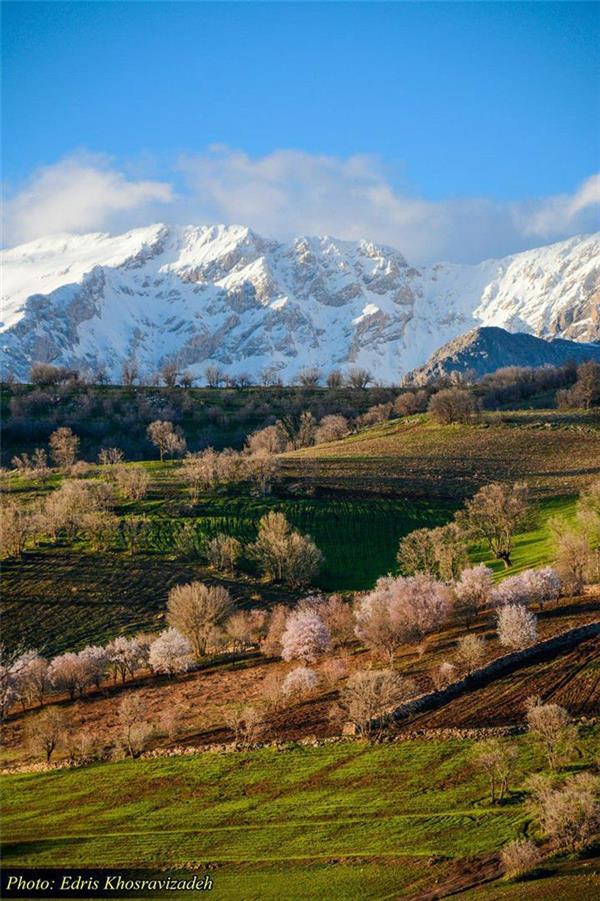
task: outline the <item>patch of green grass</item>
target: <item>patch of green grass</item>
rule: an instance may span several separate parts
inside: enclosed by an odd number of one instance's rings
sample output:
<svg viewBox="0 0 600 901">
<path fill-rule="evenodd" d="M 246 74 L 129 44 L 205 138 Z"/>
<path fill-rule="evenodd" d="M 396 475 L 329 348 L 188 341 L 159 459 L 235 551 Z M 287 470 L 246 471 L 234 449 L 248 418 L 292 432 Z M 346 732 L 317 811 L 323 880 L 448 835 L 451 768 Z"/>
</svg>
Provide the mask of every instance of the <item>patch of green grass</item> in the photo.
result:
<svg viewBox="0 0 600 901">
<path fill-rule="evenodd" d="M 500 578 L 511 575 L 528 568 L 552 564 L 555 552 L 553 536 L 548 526 L 548 520 L 555 516 L 563 518 L 568 522 L 574 521 L 577 496 L 561 496 L 557 497 L 544 498 L 533 505 L 530 527 L 516 536 L 511 557 L 513 565 L 507 569 L 501 560 L 495 559 L 489 550 L 482 545 L 476 545 L 471 550 L 470 556 L 474 563 L 484 563 L 492 569 L 496 577 Z"/>
<path fill-rule="evenodd" d="M 129 761 L 40 774 L 3 777 L 5 864 L 38 867 L 61 861 L 63 866 L 167 866 L 174 869 L 192 861 L 200 868 L 211 863 L 217 898 L 324 898 L 361 897 L 370 898 L 396 897 L 423 879 L 422 888 L 444 869 L 444 862 L 497 850 L 512 838 L 526 831 L 528 816 L 518 789 L 529 768 L 540 764 L 525 737 L 514 739 L 521 753 L 507 804 L 490 808 L 484 776 L 471 768 L 472 742 L 467 740 L 417 741 L 376 746 L 357 743 L 226 754 L 204 753 L 192 757 Z M 599 733 L 587 734 L 581 766 L 586 764 Z M 424 860 L 438 856 L 440 870 L 423 867 Z"/>
</svg>

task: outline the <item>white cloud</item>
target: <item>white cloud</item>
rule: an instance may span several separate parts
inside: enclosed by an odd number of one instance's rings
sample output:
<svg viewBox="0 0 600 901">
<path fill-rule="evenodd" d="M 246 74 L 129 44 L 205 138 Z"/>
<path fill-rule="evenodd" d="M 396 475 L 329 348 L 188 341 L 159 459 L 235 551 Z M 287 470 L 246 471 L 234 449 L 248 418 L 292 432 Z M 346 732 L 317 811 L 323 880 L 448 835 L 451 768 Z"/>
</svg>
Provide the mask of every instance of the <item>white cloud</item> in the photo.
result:
<svg viewBox="0 0 600 901">
<path fill-rule="evenodd" d="M 574 194 L 521 202 L 497 202 L 481 198 L 460 198 L 434 202 L 395 190 L 377 158 L 363 155 L 346 158 L 312 155 L 299 151 L 279 150 L 257 159 L 226 147 L 215 147 L 203 154 L 182 156 L 178 165 L 186 183 L 189 215 L 199 214 L 205 220 L 245 223 L 268 235 L 287 237 L 304 233 L 329 234 L 348 239 L 367 237 L 396 246 L 410 259 L 419 262 L 445 259 L 475 262 L 489 256 L 499 256 L 599 227 L 600 175 L 586 180 Z"/>
<path fill-rule="evenodd" d="M 131 218 L 140 215 L 145 216 L 151 203 L 167 204 L 174 199 L 170 184 L 156 181 L 128 180 L 124 174 L 110 167 L 110 161 L 105 156 L 78 154 L 37 170 L 18 194 L 6 202 L 5 209 L 4 232 L 10 243 L 24 242 L 48 234 L 63 232 L 84 232 L 131 225 Z"/>
<path fill-rule="evenodd" d="M 194 223 L 218 222 L 246 224 L 268 237 L 285 239 L 301 234 L 328 234 L 347 239 L 370 238 L 399 248 L 409 260 L 419 263 L 437 260 L 476 261 L 493 256 L 500 256 L 599 228 L 600 174 L 587 179 L 574 193 L 516 202 L 501 202 L 483 198 L 458 198 L 434 202 L 395 188 L 378 158 L 362 154 L 344 158 L 281 149 L 256 159 L 229 147 L 215 146 L 202 153 L 181 155 L 165 181 L 138 180 L 113 169 L 104 157 L 72 157 L 36 172 L 27 186 L 8 203 L 6 237 L 10 243 L 61 230 L 83 231 L 126 228 L 155 221 Z M 181 185 L 176 195 L 171 184 L 176 179 Z"/>
</svg>

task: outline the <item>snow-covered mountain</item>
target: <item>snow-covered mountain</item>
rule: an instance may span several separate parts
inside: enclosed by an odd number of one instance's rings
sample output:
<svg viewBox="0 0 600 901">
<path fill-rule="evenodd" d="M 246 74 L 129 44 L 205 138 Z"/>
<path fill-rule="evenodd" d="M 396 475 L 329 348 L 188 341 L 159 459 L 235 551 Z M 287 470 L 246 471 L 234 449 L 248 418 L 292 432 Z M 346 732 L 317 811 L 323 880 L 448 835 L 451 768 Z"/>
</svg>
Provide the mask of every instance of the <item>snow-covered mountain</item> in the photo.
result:
<svg viewBox="0 0 600 901">
<path fill-rule="evenodd" d="M 499 326 L 511 331 L 590 342 L 600 338 L 600 234 L 576 237 L 557 244 L 476 265 L 442 263 L 426 267 L 412 267 L 398 251 L 366 241 L 351 242 L 325 237 L 301 237 L 288 244 L 262 238 L 246 227 L 235 226 L 170 227 L 156 224 L 117 236 L 102 234 L 52 236 L 7 250 L 4 255 L 1 353 L 6 370 L 23 379 L 35 360 L 94 370 L 102 365 L 117 380 L 124 361 L 133 358 L 147 375 L 171 360 L 199 377 L 208 364 L 217 364 L 231 375 L 243 372 L 256 376 L 267 367 L 276 366 L 286 381 L 305 366 L 315 365 L 324 370 L 365 366 L 382 382 L 397 382 L 404 373 L 420 365 L 441 345 L 478 325 Z"/>
</svg>

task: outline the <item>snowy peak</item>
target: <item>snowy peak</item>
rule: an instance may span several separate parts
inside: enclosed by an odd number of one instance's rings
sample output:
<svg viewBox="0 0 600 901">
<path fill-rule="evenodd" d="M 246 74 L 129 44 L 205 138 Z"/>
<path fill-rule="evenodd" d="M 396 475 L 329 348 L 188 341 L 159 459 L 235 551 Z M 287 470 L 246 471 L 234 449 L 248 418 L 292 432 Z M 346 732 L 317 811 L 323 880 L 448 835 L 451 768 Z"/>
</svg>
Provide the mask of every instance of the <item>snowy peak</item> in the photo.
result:
<svg viewBox="0 0 600 901">
<path fill-rule="evenodd" d="M 125 360 L 133 356 L 148 375 L 170 360 L 200 376 L 208 364 L 217 364 L 231 373 L 246 372 L 253 376 L 274 365 L 287 380 L 304 366 L 335 367 L 366 366 L 382 382 L 396 382 L 408 371 L 422 364 L 437 348 L 479 324 L 549 338 L 562 337 L 584 342 L 600 338 L 600 236 L 584 236 L 496 261 L 490 260 L 475 266 L 446 264 L 414 268 L 397 250 L 368 241 L 350 242 L 328 237 L 300 237 L 287 244 L 262 237 L 246 227 L 217 225 L 174 227 L 156 224 L 117 236 L 102 234 L 52 236 L 5 251 L 2 356 L 8 370 L 24 379 L 32 362 L 40 360 L 93 370 L 103 366 L 117 379 Z"/>
</svg>

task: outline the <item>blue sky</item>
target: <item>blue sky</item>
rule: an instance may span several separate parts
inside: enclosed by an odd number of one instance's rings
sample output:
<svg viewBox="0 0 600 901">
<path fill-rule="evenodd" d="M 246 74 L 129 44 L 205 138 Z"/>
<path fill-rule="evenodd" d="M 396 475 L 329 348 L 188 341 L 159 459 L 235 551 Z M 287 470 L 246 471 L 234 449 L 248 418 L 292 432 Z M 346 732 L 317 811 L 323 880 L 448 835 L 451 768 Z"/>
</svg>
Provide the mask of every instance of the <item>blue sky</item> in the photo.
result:
<svg viewBox="0 0 600 901">
<path fill-rule="evenodd" d="M 36 198 L 44 201 L 36 219 L 46 228 L 77 230 L 135 225 L 152 218 L 218 218 L 242 221 L 275 234 L 328 227 L 349 238 L 370 229 L 372 238 L 410 245 L 411 222 L 421 232 L 433 231 L 438 239 L 415 238 L 413 252 L 422 259 L 438 251 L 468 259 L 520 249 L 598 225 L 597 183 L 588 181 L 600 169 L 599 6 L 595 3 L 145 3 L 9 3 L 3 3 L 3 133 L 4 177 L 9 209 L 5 230 L 9 242 L 35 236 Z M 474 218 L 485 219 L 461 248 L 450 234 Z M 75 198 L 79 188 L 90 193 L 81 216 Z M 101 203 L 102 183 L 107 196 L 122 194 L 122 202 Z M 69 215 L 58 214 L 65 204 L 51 193 L 69 197 Z M 562 206 L 553 223 L 551 209 Z"/>
</svg>

